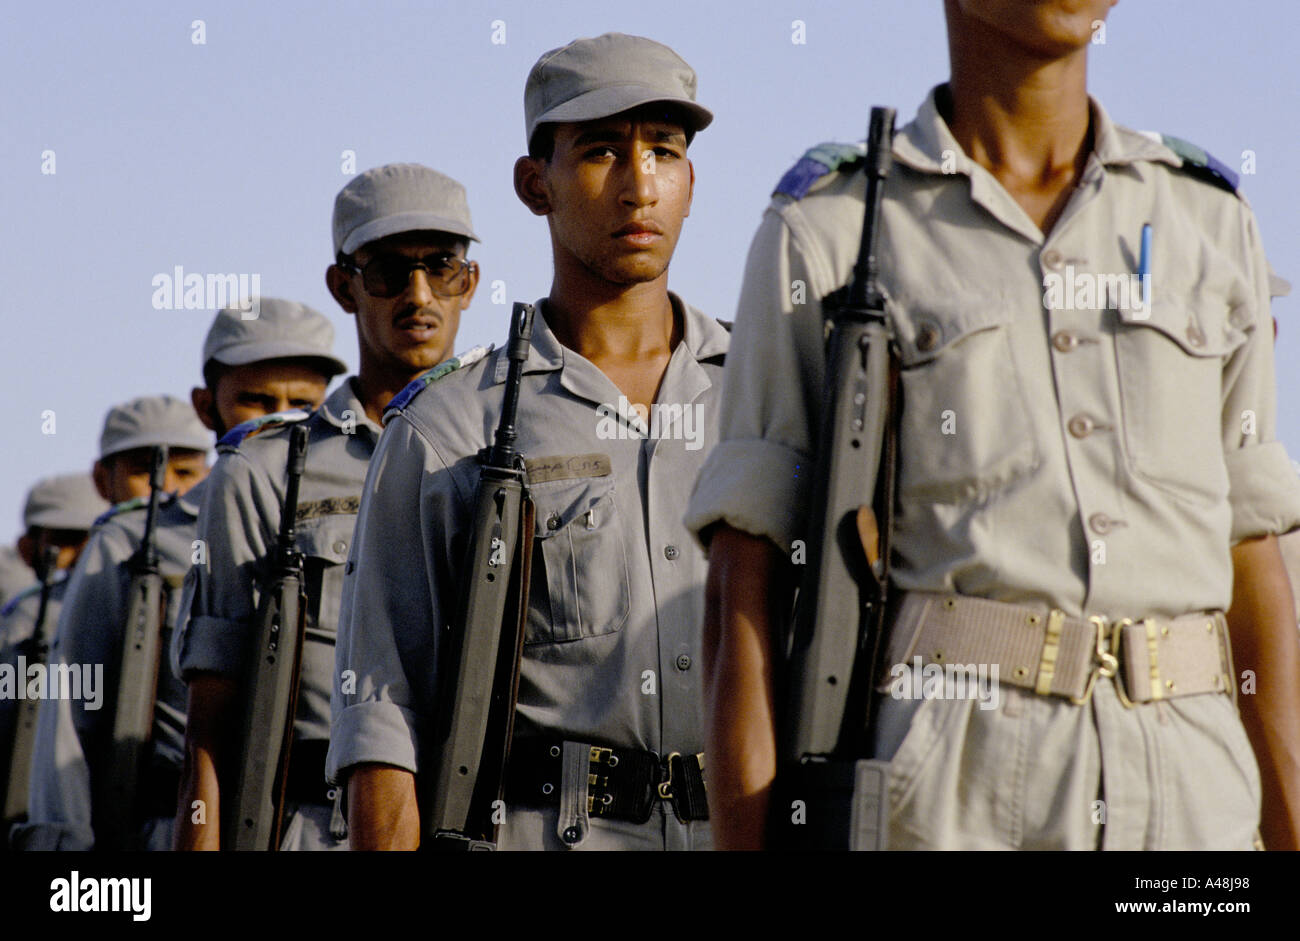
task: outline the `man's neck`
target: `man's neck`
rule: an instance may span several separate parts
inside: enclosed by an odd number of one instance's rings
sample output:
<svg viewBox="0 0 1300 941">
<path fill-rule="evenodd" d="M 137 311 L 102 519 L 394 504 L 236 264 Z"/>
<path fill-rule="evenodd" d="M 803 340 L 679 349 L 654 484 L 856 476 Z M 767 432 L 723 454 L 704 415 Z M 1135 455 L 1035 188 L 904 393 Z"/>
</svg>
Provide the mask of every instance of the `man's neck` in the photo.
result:
<svg viewBox="0 0 1300 941">
<path fill-rule="evenodd" d="M 613 284 L 593 276 L 584 270 L 581 274 L 568 272 L 557 263 L 556 273 L 547 299 L 547 322 L 560 342 L 598 365 L 603 360 L 631 361 L 669 355 L 681 338 L 682 328 L 676 322 L 667 289 L 667 271 L 654 281 L 630 285 Z"/>
<path fill-rule="evenodd" d="M 348 380 L 353 383 L 353 389 L 363 407 L 368 419 L 380 425 L 384 408 L 407 384 L 421 374 L 422 370 L 411 372 L 386 369 L 377 364 L 367 362 L 364 352 L 361 358 L 361 368 L 356 376 Z"/>
<path fill-rule="evenodd" d="M 1086 163 L 1090 146 L 1090 112 L 1086 86 L 1086 47 L 1065 57 L 1050 60 L 1009 44 L 994 35 L 975 34 L 961 37 L 950 42 L 952 69 L 947 101 L 940 100 L 940 108 L 962 150 L 999 180 L 1046 234 L 1058 217 Z"/>
</svg>

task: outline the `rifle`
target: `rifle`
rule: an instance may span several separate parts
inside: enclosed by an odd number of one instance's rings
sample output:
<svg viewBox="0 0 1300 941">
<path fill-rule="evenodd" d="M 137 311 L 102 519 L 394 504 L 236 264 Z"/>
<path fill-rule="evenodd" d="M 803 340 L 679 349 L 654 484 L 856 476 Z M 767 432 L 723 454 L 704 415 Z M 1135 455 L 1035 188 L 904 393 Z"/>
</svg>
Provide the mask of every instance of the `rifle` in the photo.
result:
<svg viewBox="0 0 1300 941">
<path fill-rule="evenodd" d="M 872 805 L 869 791 L 883 782 L 883 765 L 861 760 L 867 752 L 872 684 L 884 629 L 894 497 L 896 368 L 886 304 L 878 279 L 877 243 L 883 187 L 890 165 L 894 109 L 872 108 L 866 154 L 867 186 L 862 238 L 850 285 L 826 299 L 830 324 L 810 531 L 824 535 L 812 541 L 795 609 L 793 629 L 786 638 L 785 661 L 777 692 L 784 724 L 778 731 L 782 767 L 776 791 L 804 801 L 808 817 L 801 826 L 791 826 L 788 803 L 772 799 L 773 841 L 801 847 L 844 848 L 873 840 L 883 832 L 887 804 L 878 790 Z"/>
<path fill-rule="evenodd" d="M 160 494 L 163 490 L 168 450 L 164 445 L 152 448 L 149 504 L 141 543 L 126 565 L 131 575 L 127 618 L 124 627 L 119 679 L 115 695 L 114 719 L 106 756 L 96 788 L 95 837 L 97 849 L 122 850 L 135 848 L 138 802 L 151 740 L 161 652 L 161 633 L 165 618 L 165 599 L 156 543 L 157 514 Z"/>
<path fill-rule="evenodd" d="M 441 660 L 435 742 L 436 764 L 424 782 L 427 789 L 422 842 L 439 850 L 494 850 L 497 831 L 493 804 L 500 799 L 513 729 L 528 591 L 535 510 L 528 493 L 524 460 L 515 448 L 515 426 L 523 365 L 528 356 L 534 312 L 532 305 L 514 304 L 506 353 L 509 363 L 502 411 L 493 446 L 480 452 L 481 473 L 475 497 L 470 543 L 462 573 L 466 584 Z"/>
<path fill-rule="evenodd" d="M 302 554 L 295 547 L 295 531 L 300 481 L 304 470 L 309 429 L 298 423 L 290 431 L 286 489 L 280 528 L 260 598 L 245 679 L 243 701 L 245 706 L 239 731 L 240 768 L 230 800 L 222 801 L 223 847 L 236 850 L 279 850 L 297 699 L 307 603 Z"/>
<path fill-rule="evenodd" d="M 3 812 L 0 816 L 0 847 L 4 846 L 5 836 L 12 825 L 26 819 L 29 784 L 40 699 L 23 698 L 18 708 L 3 803 Z M 28 665 L 47 663 L 50 644 L 45 639 L 45 625 L 51 593 L 54 585 L 59 549 L 56 545 L 47 545 L 37 560 L 37 574 L 41 585 L 37 616 L 33 632 L 29 639 L 18 645 L 18 653 L 24 657 Z M 22 675 L 16 677 L 16 683 L 26 683 Z"/>
</svg>

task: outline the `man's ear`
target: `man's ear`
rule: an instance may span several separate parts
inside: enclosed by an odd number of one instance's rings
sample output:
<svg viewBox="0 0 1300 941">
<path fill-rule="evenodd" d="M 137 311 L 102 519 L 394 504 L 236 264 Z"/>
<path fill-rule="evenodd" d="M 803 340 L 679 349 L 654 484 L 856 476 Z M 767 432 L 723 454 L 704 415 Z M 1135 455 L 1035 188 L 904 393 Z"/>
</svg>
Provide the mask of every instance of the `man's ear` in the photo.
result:
<svg viewBox="0 0 1300 941">
<path fill-rule="evenodd" d="M 326 284 L 331 294 L 343 310 L 350 314 L 355 314 L 358 309 L 358 305 L 353 295 L 352 286 L 347 272 L 336 264 L 331 264 L 326 271 Z"/>
<path fill-rule="evenodd" d="M 682 218 L 689 217 L 693 198 L 693 194 L 695 182 L 695 174 L 693 164 L 688 158 L 687 165 L 690 173 L 688 196 L 686 203 L 686 208 Z"/>
<path fill-rule="evenodd" d="M 544 174 L 544 161 L 526 156 L 518 158 L 514 166 L 514 185 L 517 196 L 534 215 L 542 216 L 550 214 L 552 207 L 545 185 Z"/>
<path fill-rule="evenodd" d="M 214 392 L 205 386 L 192 388 L 190 393 L 192 405 L 201 422 L 211 431 L 217 431 L 212 418 L 214 402 Z"/>
<path fill-rule="evenodd" d="M 112 501 L 110 485 L 110 474 L 109 469 L 102 460 L 96 460 L 92 468 L 92 479 L 95 487 L 100 496 L 105 500 L 111 503 Z"/>
<path fill-rule="evenodd" d="M 17 540 L 17 551 L 29 568 L 35 569 L 36 565 L 36 544 L 34 539 L 29 535 L 25 533 Z"/>
</svg>

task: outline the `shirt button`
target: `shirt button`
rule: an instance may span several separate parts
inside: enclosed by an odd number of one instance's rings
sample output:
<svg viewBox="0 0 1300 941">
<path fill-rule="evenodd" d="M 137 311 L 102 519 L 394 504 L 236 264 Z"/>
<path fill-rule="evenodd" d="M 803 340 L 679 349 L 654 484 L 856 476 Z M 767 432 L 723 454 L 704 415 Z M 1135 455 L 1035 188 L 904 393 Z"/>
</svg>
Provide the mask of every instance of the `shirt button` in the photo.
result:
<svg viewBox="0 0 1300 941">
<path fill-rule="evenodd" d="M 1041 262 L 1044 267 L 1053 270 L 1059 271 L 1064 266 L 1064 257 L 1062 253 L 1055 249 L 1046 249 L 1041 256 Z"/>
<path fill-rule="evenodd" d="M 938 326 L 932 323 L 927 322 L 922 324 L 918 333 L 916 343 L 918 350 L 924 352 L 928 352 L 936 349 L 941 338 L 941 332 Z"/>
<path fill-rule="evenodd" d="M 1052 338 L 1052 345 L 1058 352 L 1065 353 L 1071 352 L 1077 348 L 1080 342 L 1078 335 L 1068 330 L 1061 330 L 1054 334 Z"/>
<path fill-rule="evenodd" d="M 1115 523 L 1105 513 L 1095 513 L 1088 517 L 1089 526 L 1093 531 L 1099 535 L 1105 535 L 1109 533 Z"/>
<path fill-rule="evenodd" d="M 552 513 L 547 520 L 546 524 L 548 529 L 554 531 L 560 528 L 562 520 L 558 513 Z"/>
<path fill-rule="evenodd" d="M 689 670 L 692 662 L 691 657 L 685 654 L 681 654 L 676 659 L 676 665 L 679 670 L 683 672 Z"/>
<path fill-rule="evenodd" d="M 346 541 L 338 540 L 333 543 L 333 549 L 336 554 L 342 555 L 346 553 L 348 546 Z"/>
<path fill-rule="evenodd" d="M 1186 335 L 1189 343 L 1193 346 L 1198 348 L 1204 346 L 1207 337 L 1198 325 L 1194 323 L 1189 323 L 1186 331 Z"/>
<path fill-rule="evenodd" d="M 676 546 L 672 545 L 669 545 L 664 548 L 664 554 L 667 560 L 675 560 L 678 556 L 679 552 Z"/>
<path fill-rule="evenodd" d="M 1095 428 L 1095 423 L 1091 417 L 1085 414 L 1078 414 L 1069 419 L 1067 427 L 1071 435 L 1081 439 L 1087 437 Z"/>
<path fill-rule="evenodd" d="M 579 833 L 576 827 L 570 826 L 564 830 L 562 837 L 563 841 L 568 844 L 575 844 L 579 838 Z"/>
</svg>

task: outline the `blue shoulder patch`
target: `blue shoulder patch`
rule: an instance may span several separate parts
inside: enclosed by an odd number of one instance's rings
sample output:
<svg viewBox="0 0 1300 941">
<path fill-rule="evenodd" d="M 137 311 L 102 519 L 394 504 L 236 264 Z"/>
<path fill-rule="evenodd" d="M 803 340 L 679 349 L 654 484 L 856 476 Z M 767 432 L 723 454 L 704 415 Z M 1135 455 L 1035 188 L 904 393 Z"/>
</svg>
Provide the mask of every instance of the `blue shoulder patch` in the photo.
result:
<svg viewBox="0 0 1300 941">
<path fill-rule="evenodd" d="M 149 501 L 147 497 L 135 497 L 125 501 L 119 502 L 108 509 L 94 520 L 93 526 L 97 526 L 105 522 L 118 514 L 147 506 Z"/>
<path fill-rule="evenodd" d="M 491 346 L 477 346 L 442 363 L 426 371 L 409 383 L 383 409 L 383 422 L 386 423 L 390 415 L 403 409 L 424 389 L 433 382 L 449 374 L 472 364 L 485 357 L 494 348 Z"/>
<path fill-rule="evenodd" d="M 24 599 L 40 591 L 40 583 L 38 582 L 21 590 L 11 597 L 0 609 L 0 618 L 5 618 L 11 615 L 18 607 Z"/>
<path fill-rule="evenodd" d="M 268 414 L 242 423 L 229 430 L 218 442 L 218 447 L 237 447 L 248 437 L 258 431 L 266 428 L 275 427 L 296 423 L 310 417 L 311 413 L 300 410 L 288 411 Z"/>
<path fill-rule="evenodd" d="M 782 176 L 773 193 L 786 195 L 796 199 L 802 199 L 819 179 L 839 169 L 852 166 L 865 158 L 865 144 L 850 144 L 827 142 L 811 148 Z"/>
<path fill-rule="evenodd" d="M 1198 146 L 1183 139 L 1165 134 L 1161 134 L 1162 143 L 1182 159 L 1184 168 L 1212 184 L 1236 193 L 1240 182 L 1238 174 Z"/>
</svg>

